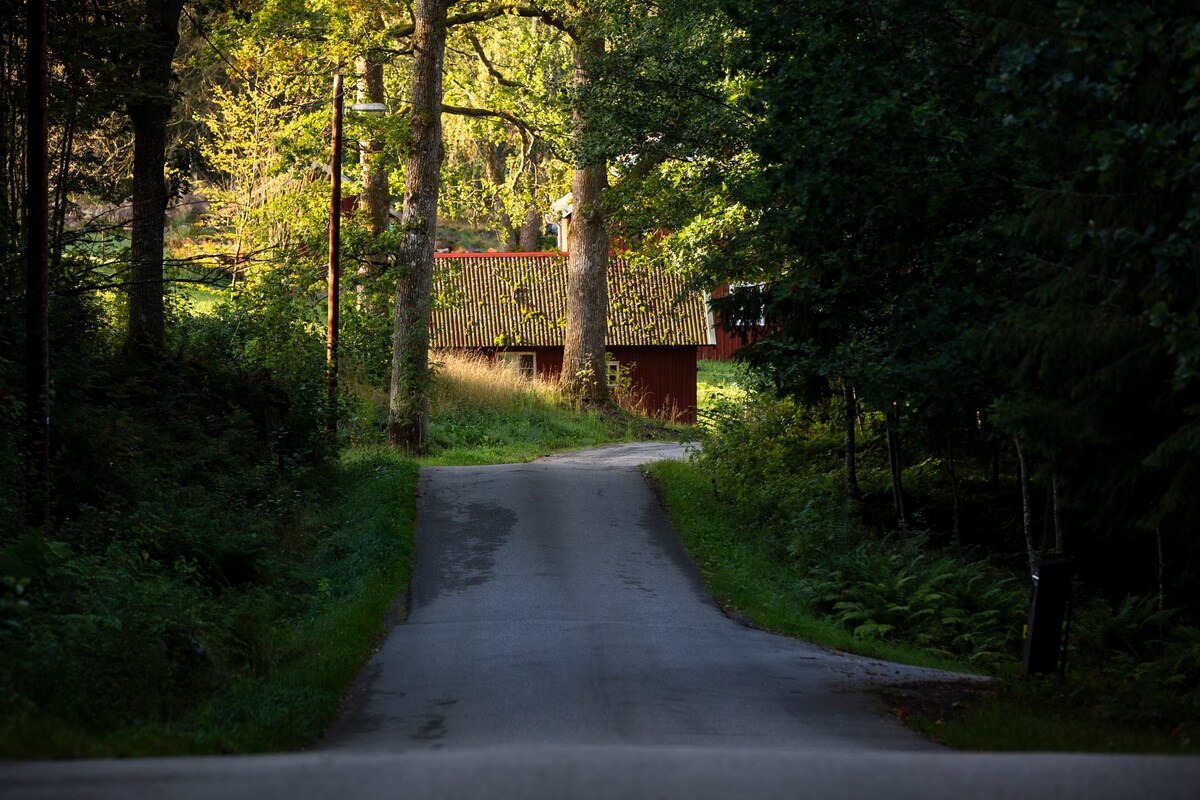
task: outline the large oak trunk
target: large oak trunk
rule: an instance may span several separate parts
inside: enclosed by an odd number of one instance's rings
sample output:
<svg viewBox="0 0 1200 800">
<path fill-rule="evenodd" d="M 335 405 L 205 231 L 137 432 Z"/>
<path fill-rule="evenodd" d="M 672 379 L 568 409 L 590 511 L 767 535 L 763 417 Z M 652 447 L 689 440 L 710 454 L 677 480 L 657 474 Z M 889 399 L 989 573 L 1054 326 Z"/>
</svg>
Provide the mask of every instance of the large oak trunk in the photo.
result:
<svg viewBox="0 0 1200 800">
<path fill-rule="evenodd" d="M 403 235 L 397 284 L 388 434 L 390 443 L 417 453 L 427 449 L 427 427 L 429 388 L 428 356 L 432 277 L 440 171 L 442 84 L 447 8 L 447 0 L 418 0 L 415 8 L 414 63 L 412 94 L 412 149 L 406 165 L 405 192 L 401 220 Z"/>
<path fill-rule="evenodd" d="M 606 165 L 584 162 L 575 167 L 572 184 L 573 205 L 568 237 L 568 291 L 564 359 L 561 382 L 564 395 L 580 403 L 595 404 L 608 402 L 604 349 L 607 330 L 607 274 L 609 241 L 606 218 L 601 202 L 607 183 Z M 601 54 L 604 46 L 602 40 L 575 46 L 575 81 L 577 88 L 583 86 L 588 79 L 584 53 Z M 573 133 L 580 153 L 587 136 L 587 122 L 577 109 L 574 114 Z"/>
</svg>

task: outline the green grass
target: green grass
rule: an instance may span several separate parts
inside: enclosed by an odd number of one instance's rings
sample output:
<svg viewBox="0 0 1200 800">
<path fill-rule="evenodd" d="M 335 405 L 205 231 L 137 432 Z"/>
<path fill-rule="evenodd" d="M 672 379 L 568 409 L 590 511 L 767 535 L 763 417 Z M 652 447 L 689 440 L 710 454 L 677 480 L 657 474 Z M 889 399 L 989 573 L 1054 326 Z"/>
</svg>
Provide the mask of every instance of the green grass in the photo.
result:
<svg viewBox="0 0 1200 800">
<path fill-rule="evenodd" d="M 719 405 L 743 401 L 749 396 L 745 385 L 748 381 L 748 373 L 745 367 L 739 363 L 727 361 L 702 360 L 697 363 L 697 397 L 698 419 L 705 425 Z"/>
<path fill-rule="evenodd" d="M 1060 752 L 1200 754 L 1200 740 L 1179 731 L 1165 731 L 1146 726 L 1132 726 L 1100 718 L 1087 707 L 1060 692 L 1053 683 L 1029 683 L 1017 680 L 973 706 L 962 717 L 945 721 L 916 717 L 908 720 L 912 727 L 933 739 L 959 750 L 1002 752 L 1038 751 Z"/>
<path fill-rule="evenodd" d="M 702 572 L 711 593 L 724 608 L 748 619 L 759 627 L 835 649 L 907 664 L 966 672 L 978 672 L 976 667 L 915 646 L 856 635 L 808 606 L 801 595 L 796 567 L 765 546 L 762 537 L 741 535 L 744 522 L 714 499 L 710 482 L 693 463 L 663 462 L 644 468 L 663 498 L 683 543 Z M 1029 681 L 1021 675 L 1015 662 L 999 669 L 1005 676 L 998 689 L 964 711 L 952 709 L 946 720 L 904 714 L 907 723 L 916 730 L 951 747 L 963 750 L 1160 753 L 1200 753 L 1200 736 L 1183 724 L 1171 731 L 1148 721 L 1140 725 L 1108 716 L 1112 706 L 1101 683 L 1089 688 L 1086 676 L 1069 676 L 1066 685 L 1055 679 Z"/>
<path fill-rule="evenodd" d="M 383 449 L 349 452 L 331 470 L 324 495 L 309 502 L 291 522 L 297 547 L 302 549 L 291 585 L 271 588 L 304 596 L 285 598 L 288 604 L 301 609 L 293 617 L 270 623 L 271 630 L 256 647 L 256 658 L 226 684 L 174 722 L 138 724 L 92 731 L 29 710 L 0 722 L 0 754 L 21 758 L 52 757 L 150 756 L 176 754 L 271 752 L 294 749 L 316 740 L 338 713 L 346 691 L 384 631 L 393 602 L 407 587 L 412 560 L 417 464 Z M 265 608 L 275 603 L 265 592 L 247 603 L 252 609 L 257 598 Z"/>
<path fill-rule="evenodd" d="M 915 665 L 967 672 L 972 671 L 968 665 L 915 647 L 858 636 L 814 612 L 802 599 L 794 570 L 761 545 L 758 539 L 736 535 L 739 521 L 734 514 L 713 501 L 710 485 L 694 465 L 667 460 L 644 468 L 658 485 L 680 537 L 704 576 L 710 591 L 722 607 L 742 615 L 759 627 L 843 651 Z"/>
<path fill-rule="evenodd" d="M 556 385 L 543 379 L 528 380 L 488 359 L 451 353 L 438 353 L 433 356 L 434 365 L 429 420 L 429 454 L 419 460 L 422 465 L 437 466 L 518 463 L 554 453 L 649 438 L 688 438 L 689 427 L 658 422 L 617 408 L 581 412 L 562 401 Z M 380 409 L 379 416 L 386 417 L 385 396 L 380 394 L 372 403 Z"/>
<path fill-rule="evenodd" d="M 500 408 L 484 406 L 432 415 L 429 428 L 431 452 L 419 462 L 427 466 L 478 465 L 523 462 L 554 453 L 631 440 L 634 436 L 634 428 L 620 419 L 593 412 L 581 414 L 562 405 L 532 403 L 522 408 Z"/>
</svg>

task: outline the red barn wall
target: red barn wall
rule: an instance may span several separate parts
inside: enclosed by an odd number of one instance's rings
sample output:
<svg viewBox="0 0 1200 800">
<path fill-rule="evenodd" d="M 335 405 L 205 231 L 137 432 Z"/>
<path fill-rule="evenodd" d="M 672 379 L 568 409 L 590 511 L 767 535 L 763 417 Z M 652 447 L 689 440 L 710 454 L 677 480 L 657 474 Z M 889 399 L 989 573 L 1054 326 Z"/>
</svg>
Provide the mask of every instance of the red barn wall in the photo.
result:
<svg viewBox="0 0 1200 800">
<path fill-rule="evenodd" d="M 632 368 L 631 379 L 633 394 L 644 414 L 690 423 L 696 422 L 697 387 L 696 382 L 696 348 L 685 346 L 629 346 L 605 348 L 620 363 L 623 371 Z M 517 352 L 532 352 L 536 354 L 537 369 L 540 377 L 555 380 L 561 373 L 563 362 L 563 347 L 511 347 L 507 348 L 488 348 L 483 351 L 492 356 L 501 349 Z"/>
</svg>

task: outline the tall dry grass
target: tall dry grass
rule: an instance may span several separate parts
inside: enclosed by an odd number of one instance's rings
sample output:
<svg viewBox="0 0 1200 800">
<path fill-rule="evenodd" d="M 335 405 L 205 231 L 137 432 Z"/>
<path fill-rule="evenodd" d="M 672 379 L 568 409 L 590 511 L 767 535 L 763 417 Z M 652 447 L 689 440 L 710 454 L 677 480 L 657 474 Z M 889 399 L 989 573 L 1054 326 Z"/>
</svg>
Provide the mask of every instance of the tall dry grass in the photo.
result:
<svg viewBox="0 0 1200 800">
<path fill-rule="evenodd" d="M 429 410 L 435 415 L 483 407 L 510 410 L 519 410 L 534 407 L 550 407 L 560 405 L 560 396 L 556 384 L 540 377 L 532 379 L 522 377 L 514 365 L 498 363 L 486 355 L 465 354 L 449 351 L 436 351 L 431 354 L 432 379 Z"/>
</svg>

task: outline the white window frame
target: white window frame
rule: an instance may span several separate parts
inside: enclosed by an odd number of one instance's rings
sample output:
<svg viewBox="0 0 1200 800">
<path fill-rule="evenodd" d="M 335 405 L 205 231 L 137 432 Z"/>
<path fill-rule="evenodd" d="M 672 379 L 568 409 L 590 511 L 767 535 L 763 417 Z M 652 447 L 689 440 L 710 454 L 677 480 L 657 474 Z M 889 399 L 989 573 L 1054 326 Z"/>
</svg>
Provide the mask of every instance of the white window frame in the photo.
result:
<svg viewBox="0 0 1200 800">
<path fill-rule="evenodd" d="M 606 385 L 610 388 L 615 388 L 619 385 L 620 371 L 620 361 L 612 358 L 606 358 L 605 364 L 606 368 Z"/>
<path fill-rule="evenodd" d="M 495 355 L 498 365 L 509 365 L 521 377 L 527 379 L 537 378 L 537 359 L 536 352 L 530 351 L 497 351 Z M 529 366 L 525 366 L 522 361 L 525 356 L 529 356 Z"/>
</svg>

